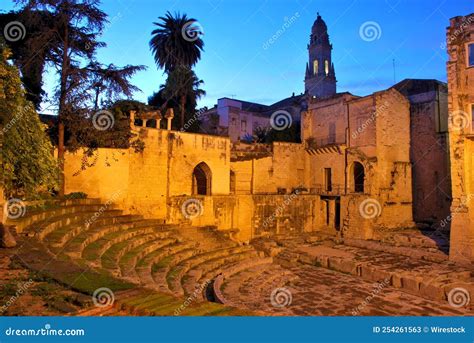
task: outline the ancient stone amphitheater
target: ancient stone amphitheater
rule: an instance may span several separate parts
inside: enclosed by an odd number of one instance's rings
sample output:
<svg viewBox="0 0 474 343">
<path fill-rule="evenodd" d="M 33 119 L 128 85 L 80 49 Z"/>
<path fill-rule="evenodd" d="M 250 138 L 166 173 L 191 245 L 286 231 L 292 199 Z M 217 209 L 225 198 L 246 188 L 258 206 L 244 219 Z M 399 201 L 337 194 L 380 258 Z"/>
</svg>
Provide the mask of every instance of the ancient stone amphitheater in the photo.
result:
<svg viewBox="0 0 474 343">
<path fill-rule="evenodd" d="M 109 298 L 104 305 L 88 308 L 77 315 L 113 315 L 124 312 L 139 315 L 466 315 L 472 310 L 472 301 L 455 307 L 448 300 L 451 290 L 457 288 L 467 289 L 472 293 L 473 278 L 472 270 L 451 264 L 432 238 L 412 236 L 408 233 L 390 236 L 393 242 L 344 242 L 320 232 L 297 237 L 278 237 L 254 240 L 251 245 L 243 245 L 210 228 L 195 228 L 183 223 L 179 225 L 167 225 L 158 220 L 148 220 L 136 215 L 124 215 L 121 210 L 102 204 L 97 199 L 77 199 L 51 203 L 27 209 L 25 216 L 9 223 L 15 226 L 20 247 L 17 252 L 18 261 L 30 269 L 41 273 L 77 291 L 92 295 L 99 290 L 110 290 Z"/>
</svg>

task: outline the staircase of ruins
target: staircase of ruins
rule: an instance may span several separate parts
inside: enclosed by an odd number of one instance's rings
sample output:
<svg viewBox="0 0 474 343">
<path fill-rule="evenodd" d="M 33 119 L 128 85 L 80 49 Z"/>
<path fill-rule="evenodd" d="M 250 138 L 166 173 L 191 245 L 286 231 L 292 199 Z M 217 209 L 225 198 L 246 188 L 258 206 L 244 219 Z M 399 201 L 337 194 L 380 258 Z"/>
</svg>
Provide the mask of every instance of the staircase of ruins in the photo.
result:
<svg viewBox="0 0 474 343">
<path fill-rule="evenodd" d="M 83 268 L 121 280 L 141 288 L 180 299 L 192 297 L 194 302 L 204 302 L 211 300 L 224 303 L 224 299 L 215 299 L 214 284 L 217 276 L 229 278 L 240 273 L 247 280 L 249 275 L 261 274 L 258 285 L 274 284 L 273 275 L 285 271 L 274 263 L 272 258 L 265 257 L 251 246 L 240 245 L 215 231 L 207 228 L 202 229 L 179 225 L 168 225 L 159 220 L 144 219 L 138 215 L 125 215 L 121 210 L 101 204 L 98 199 L 75 199 L 48 204 L 47 208 L 33 209 L 28 208 L 24 217 L 8 223 L 15 226 L 20 240 L 34 243 L 55 259 L 71 261 Z M 108 309 L 104 313 L 117 313 L 117 309 Z M 91 313 L 101 313 L 101 309 L 93 309 Z M 122 295 L 129 300 L 134 297 Z M 181 302 L 171 301 L 176 306 Z"/>
</svg>

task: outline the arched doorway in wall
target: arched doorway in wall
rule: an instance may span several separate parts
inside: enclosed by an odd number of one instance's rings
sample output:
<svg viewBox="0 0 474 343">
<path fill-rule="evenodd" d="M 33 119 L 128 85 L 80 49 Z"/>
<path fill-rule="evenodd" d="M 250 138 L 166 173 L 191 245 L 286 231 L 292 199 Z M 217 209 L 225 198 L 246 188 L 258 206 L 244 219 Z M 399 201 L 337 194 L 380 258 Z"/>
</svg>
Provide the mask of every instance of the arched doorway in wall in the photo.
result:
<svg viewBox="0 0 474 343">
<path fill-rule="evenodd" d="M 364 167 L 361 163 L 357 162 L 354 162 L 352 169 L 353 173 L 352 177 L 353 187 L 353 192 L 358 193 L 364 193 L 365 189 L 364 185 L 365 179 L 365 172 Z"/>
<path fill-rule="evenodd" d="M 195 167 L 193 171 L 192 190 L 194 195 L 204 195 L 208 196 L 211 195 L 212 174 L 209 167 L 206 163 L 202 162 Z"/>
</svg>

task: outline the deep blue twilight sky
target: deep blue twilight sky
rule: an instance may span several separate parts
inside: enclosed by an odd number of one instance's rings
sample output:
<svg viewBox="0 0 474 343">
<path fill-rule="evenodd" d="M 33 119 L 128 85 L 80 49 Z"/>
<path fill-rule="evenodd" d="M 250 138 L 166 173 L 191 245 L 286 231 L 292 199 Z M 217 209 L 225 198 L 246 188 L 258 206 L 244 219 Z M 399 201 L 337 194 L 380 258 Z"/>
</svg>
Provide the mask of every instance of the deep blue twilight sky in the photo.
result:
<svg viewBox="0 0 474 343">
<path fill-rule="evenodd" d="M 163 71 L 157 70 L 148 46 L 154 21 L 168 10 L 172 12 L 179 11 L 197 19 L 204 29 L 205 52 L 196 68 L 197 76 L 204 80 L 207 96 L 200 101 L 200 106 L 213 106 L 218 98 L 229 97 L 270 104 L 288 96 L 293 92 L 300 93 L 304 90 L 304 76 L 310 30 L 318 11 L 326 22 L 333 47 L 333 60 L 338 81 L 338 91 L 348 91 L 357 95 L 365 95 L 391 86 L 394 82 L 393 58 L 397 82 L 405 78 L 433 78 L 446 81 L 445 29 L 451 17 L 474 13 L 474 1 L 470 0 L 103 0 L 102 8 L 109 16 L 110 23 L 101 39 L 109 45 L 100 51 L 98 57 L 101 62 L 119 65 L 132 64 L 145 64 L 149 69 L 136 75 L 132 82 L 144 91 L 135 95 L 135 99 L 145 101 L 164 81 Z M 363 40 L 360 35 L 360 26 L 369 21 L 376 22 L 381 28 L 379 38 L 372 41 Z M 285 25 L 285 19 L 292 22 L 272 44 L 265 44 Z M 13 8 L 11 0 L 1 6 L 2 10 L 9 10 Z M 50 74 L 47 86 L 51 88 L 53 78 Z"/>
</svg>

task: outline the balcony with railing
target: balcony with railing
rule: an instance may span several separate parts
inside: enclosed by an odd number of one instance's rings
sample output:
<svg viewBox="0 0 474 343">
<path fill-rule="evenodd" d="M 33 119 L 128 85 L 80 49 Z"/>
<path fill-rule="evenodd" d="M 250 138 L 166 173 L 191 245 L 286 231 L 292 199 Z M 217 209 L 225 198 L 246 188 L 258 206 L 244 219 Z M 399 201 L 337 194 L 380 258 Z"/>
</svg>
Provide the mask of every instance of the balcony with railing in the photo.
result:
<svg viewBox="0 0 474 343">
<path fill-rule="evenodd" d="M 346 133 L 341 133 L 339 134 L 332 134 L 324 136 L 315 137 L 311 137 L 306 140 L 306 150 L 311 154 L 317 154 L 334 152 L 341 153 L 343 148 L 346 144 Z"/>
<path fill-rule="evenodd" d="M 320 195 L 333 196 L 337 196 L 345 194 L 345 189 L 344 185 L 337 184 L 325 185 L 319 184 L 315 184 L 314 186 L 310 188 L 310 194 Z"/>
</svg>

